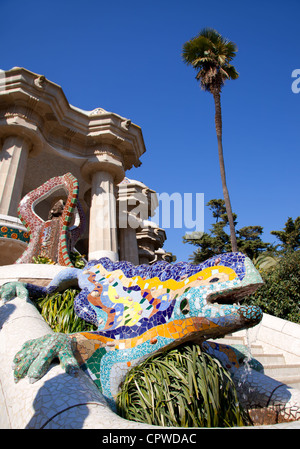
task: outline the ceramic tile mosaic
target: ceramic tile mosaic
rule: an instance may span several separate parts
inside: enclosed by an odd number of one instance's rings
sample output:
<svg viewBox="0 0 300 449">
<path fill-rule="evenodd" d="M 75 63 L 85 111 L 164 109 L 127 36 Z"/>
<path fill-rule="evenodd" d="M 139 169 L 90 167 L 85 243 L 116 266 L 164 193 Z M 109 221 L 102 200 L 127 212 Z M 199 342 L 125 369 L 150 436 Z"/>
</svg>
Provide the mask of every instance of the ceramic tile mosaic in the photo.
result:
<svg viewBox="0 0 300 449">
<path fill-rule="evenodd" d="M 27 228 L 30 239 L 27 249 L 15 263 L 32 263 L 32 257 L 41 255 L 48 257 L 63 266 L 72 266 L 69 256 L 70 251 L 84 230 L 85 224 L 85 218 L 84 213 L 78 199 L 79 188 L 77 179 L 70 173 L 64 175 L 52 178 L 41 186 L 30 192 L 21 200 L 18 210 L 19 216 L 23 224 Z M 35 213 L 35 206 L 44 199 L 60 188 L 64 188 L 68 196 L 61 217 L 45 221 Z M 76 209 L 77 209 L 80 219 L 80 225 L 71 230 L 69 228 Z"/>
<path fill-rule="evenodd" d="M 107 258 L 89 262 L 83 270 L 73 268 L 67 269 L 57 275 L 47 288 L 27 285 L 31 295 L 51 292 L 64 282 L 76 280 L 81 290 L 74 303 L 75 313 L 85 320 L 97 325 L 97 331 L 71 335 L 77 342 L 76 356 L 83 370 L 87 372 L 106 398 L 112 402 L 122 379 L 129 369 L 151 354 L 162 349 L 196 337 L 200 341 L 213 337 L 219 337 L 235 330 L 249 327 L 259 322 L 262 316 L 261 310 L 255 306 L 243 307 L 234 302 L 239 298 L 255 290 L 263 281 L 249 259 L 240 253 L 230 253 L 214 257 L 199 265 L 180 262 L 175 264 L 160 261 L 152 265 L 135 266 L 128 262 L 113 262 Z M 222 297 L 222 304 L 216 302 Z"/>
<path fill-rule="evenodd" d="M 27 396 L 26 403 L 30 407 L 30 396 L 34 397 L 35 385 L 51 377 L 47 397 L 41 396 L 41 410 L 37 413 L 37 403 L 31 425 L 35 427 L 43 416 L 57 416 L 58 410 L 63 412 L 59 421 L 47 418 L 50 428 L 66 428 L 72 422 L 75 427 L 82 425 L 78 423 L 78 409 L 84 405 L 87 393 L 94 395 L 95 409 L 89 405 L 84 408 L 89 417 L 90 426 L 97 428 L 118 425 L 122 426 L 122 421 L 111 413 L 100 400 L 102 394 L 114 411 L 114 399 L 123 378 L 132 367 L 157 351 L 161 351 L 191 339 L 201 343 L 204 350 L 214 355 L 229 370 L 236 385 L 240 399 L 247 408 L 267 407 L 268 412 L 277 414 L 283 420 L 300 419 L 300 392 L 264 375 L 261 371 L 261 366 L 244 366 L 245 354 L 238 349 L 206 340 L 221 336 L 236 330 L 253 326 L 261 320 L 261 311 L 256 307 L 242 307 L 235 300 L 255 290 L 261 283 L 261 277 L 252 264 L 243 254 L 231 254 L 217 257 L 197 266 L 181 263 L 172 265 L 162 262 L 149 266 L 135 267 L 127 262 L 112 262 L 107 259 L 92 261 L 82 270 L 66 268 L 53 278 L 48 287 L 38 287 L 31 284 L 11 283 L 1 286 L 0 293 L 6 304 L 9 299 L 19 295 L 21 303 L 27 304 L 28 295 L 46 293 L 73 280 L 79 283 L 81 292 L 76 299 L 76 309 L 78 314 L 97 324 L 98 328 L 96 332 L 85 332 L 68 335 L 62 334 L 44 333 L 39 337 L 26 342 L 19 321 L 12 316 L 9 322 L 10 329 L 5 341 L 0 347 L 9 348 L 8 342 L 12 334 L 12 326 L 19 332 L 25 342 L 14 357 L 14 376 L 17 381 L 27 375 L 34 382 L 32 391 L 21 382 L 21 389 L 11 388 L 11 399 L 20 391 L 21 398 Z M 57 376 L 54 368 L 48 369 L 51 362 L 57 356 L 62 366 L 70 374 L 78 373 L 77 377 Z M 87 375 L 86 379 L 97 388 L 99 399 L 88 383 L 84 386 L 83 370 Z M 65 414 L 65 410 L 69 410 L 69 398 L 76 398 L 76 404 L 72 405 L 73 412 Z M 26 325 L 26 331 L 36 329 L 38 321 L 35 316 L 32 325 Z M 77 379 L 82 381 L 82 392 L 78 390 Z M 19 304 L 14 314 L 22 315 Z M 12 400 L 11 404 L 22 404 L 22 400 Z M 1 334 L 3 338 L 7 334 L 3 327 Z M 5 329 L 9 326 L 4 315 Z M 29 319 L 27 309 L 24 321 Z M 61 399 L 68 390 L 67 399 Z M 125 420 L 124 425 L 131 427 Z"/>
<path fill-rule="evenodd" d="M 30 238 L 28 232 L 24 231 L 23 230 L 16 227 L 16 228 L 10 225 L 8 226 L 1 226 L 0 229 L 0 238 L 4 238 L 18 240 L 22 241 L 26 243 L 29 243 Z"/>
</svg>

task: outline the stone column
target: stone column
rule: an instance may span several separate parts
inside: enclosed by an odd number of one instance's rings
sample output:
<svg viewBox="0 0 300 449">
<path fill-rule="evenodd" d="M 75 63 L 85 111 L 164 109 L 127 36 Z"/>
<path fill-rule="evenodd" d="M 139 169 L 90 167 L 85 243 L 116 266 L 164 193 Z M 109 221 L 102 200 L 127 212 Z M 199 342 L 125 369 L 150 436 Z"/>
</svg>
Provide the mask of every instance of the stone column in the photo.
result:
<svg viewBox="0 0 300 449">
<path fill-rule="evenodd" d="M 114 179 L 111 173 L 103 171 L 98 171 L 92 174 L 91 206 L 90 213 L 89 247 L 89 259 L 98 259 L 102 257 L 109 257 L 113 262 L 118 260 L 117 222 L 116 217 L 116 200 L 114 190 Z"/>
<path fill-rule="evenodd" d="M 103 257 L 107 257 L 114 261 L 119 261 L 118 248 L 117 219 L 116 204 L 115 187 L 125 177 L 123 156 L 116 147 L 100 145 L 99 147 L 93 149 L 93 154 L 88 155 L 86 160 L 81 169 L 81 173 L 83 177 L 91 186 L 91 197 L 89 235 L 89 243 L 88 260 L 97 259 Z"/>
<path fill-rule="evenodd" d="M 120 260 L 125 260 L 137 265 L 139 264 L 138 248 L 136 236 L 136 229 L 129 227 L 125 228 L 121 228 L 119 231 L 119 236 L 120 256 Z"/>
<path fill-rule="evenodd" d="M 17 217 L 17 209 L 22 196 L 22 191 L 26 169 L 27 160 L 29 152 L 29 145 L 28 141 L 21 137 L 17 136 L 9 136 L 4 141 L 1 153 L 0 154 L 1 159 L 0 166 L 0 214 L 10 215 Z"/>
<path fill-rule="evenodd" d="M 144 183 L 126 178 L 118 185 L 118 207 L 119 229 L 119 242 L 120 260 L 129 261 L 135 265 L 139 265 L 139 251 L 136 233 L 140 229 L 143 224 L 143 220 L 147 220 L 151 209 L 151 192 Z"/>
</svg>

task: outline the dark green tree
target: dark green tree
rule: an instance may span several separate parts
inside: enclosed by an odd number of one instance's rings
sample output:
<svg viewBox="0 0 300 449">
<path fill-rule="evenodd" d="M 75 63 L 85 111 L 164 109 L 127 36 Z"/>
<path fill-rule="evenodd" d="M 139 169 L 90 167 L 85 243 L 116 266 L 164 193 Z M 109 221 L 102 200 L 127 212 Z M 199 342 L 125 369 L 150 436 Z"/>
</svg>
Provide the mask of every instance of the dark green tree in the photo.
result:
<svg viewBox="0 0 300 449">
<path fill-rule="evenodd" d="M 217 254 L 219 254 L 226 251 L 219 250 L 227 244 L 224 242 L 222 242 L 222 237 L 216 237 L 207 233 L 203 233 L 202 238 L 193 238 L 193 233 L 183 237 L 184 243 L 189 243 L 197 247 L 197 248 L 189 258 L 190 261 L 195 264 L 198 264 L 212 257 Z M 227 233 L 225 237 L 228 237 Z"/>
<path fill-rule="evenodd" d="M 237 79 L 239 75 L 235 68 L 231 62 L 236 55 L 237 49 L 236 44 L 222 36 L 216 30 L 209 28 L 205 28 L 194 38 L 186 42 L 183 46 L 182 58 L 186 64 L 190 65 L 197 71 L 196 80 L 200 82 L 201 88 L 213 95 L 215 107 L 215 125 L 217 137 L 219 161 L 224 199 L 229 222 L 231 246 L 232 251 L 237 251 L 237 243 L 229 193 L 226 178 L 222 138 L 221 90 L 226 80 Z"/>
<path fill-rule="evenodd" d="M 217 221 L 211 225 L 210 233 L 205 233 L 199 238 L 197 233 L 192 233 L 184 236 L 183 239 L 184 243 L 189 243 L 197 247 L 197 250 L 193 253 L 189 259 L 196 264 L 200 263 L 217 254 L 222 254 L 220 253 L 231 251 L 230 237 L 224 229 L 228 223 L 224 199 L 213 199 L 208 202 L 207 205 L 211 211 L 213 216 Z M 236 217 L 234 213 L 234 220 Z"/>
<path fill-rule="evenodd" d="M 215 218 L 217 223 L 226 213 L 226 209 L 224 200 L 220 199 L 211 199 L 207 204 L 207 205 L 212 212 L 212 216 Z"/>
<path fill-rule="evenodd" d="M 224 199 L 212 199 L 207 204 L 212 213 L 213 216 L 217 221 L 211 225 L 210 233 L 205 233 L 199 238 L 197 233 L 186 235 L 183 238 L 184 243 L 189 243 L 197 247 L 197 249 L 190 258 L 191 261 L 196 264 L 200 263 L 215 255 L 231 251 L 231 243 L 229 234 L 225 231 L 228 224 L 228 215 L 223 211 L 226 211 Z M 263 228 L 260 226 L 246 226 L 237 231 L 237 249 L 245 254 L 253 260 L 263 253 L 273 254 L 272 245 L 263 241 L 261 237 L 263 233 Z M 237 226 L 237 215 L 233 213 L 234 226 Z"/>
<path fill-rule="evenodd" d="M 270 249 L 270 244 L 265 242 L 261 238 L 263 231 L 263 227 L 259 226 L 247 226 L 242 228 L 237 231 L 238 237 L 237 239 L 238 243 L 238 249 L 252 259 L 252 260 L 256 258 L 264 251 Z"/>
</svg>

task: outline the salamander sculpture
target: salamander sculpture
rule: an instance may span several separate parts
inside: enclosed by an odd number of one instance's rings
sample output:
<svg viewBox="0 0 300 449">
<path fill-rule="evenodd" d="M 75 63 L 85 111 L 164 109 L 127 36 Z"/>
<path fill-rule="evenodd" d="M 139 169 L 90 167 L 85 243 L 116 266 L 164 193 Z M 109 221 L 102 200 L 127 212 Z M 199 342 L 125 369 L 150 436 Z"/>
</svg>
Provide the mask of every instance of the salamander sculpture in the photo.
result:
<svg viewBox="0 0 300 449">
<path fill-rule="evenodd" d="M 66 173 L 65 175 L 52 178 L 23 197 L 18 208 L 18 214 L 23 224 L 27 229 L 30 236 L 30 240 L 26 249 L 16 262 L 18 264 L 31 263 L 33 258 L 40 255 L 51 259 L 60 265 L 73 267 L 70 257 L 70 253 L 78 240 L 83 233 L 85 228 L 85 215 L 82 207 L 78 199 L 79 191 L 79 187 L 78 180 L 70 173 Z M 44 221 L 36 212 L 37 205 L 57 191 L 57 195 L 62 189 L 66 196 L 66 204 L 64 204 L 62 199 L 53 206 L 47 221 Z"/>
<path fill-rule="evenodd" d="M 150 265 L 135 266 L 128 262 L 113 262 L 107 258 L 89 262 L 84 269 L 65 268 L 45 287 L 14 282 L 3 285 L 0 290 L 1 297 L 4 302 L 16 296 L 26 299 L 35 297 L 72 286 L 78 285 L 81 291 L 74 300 L 75 313 L 85 320 L 98 326 L 96 331 L 76 333 L 68 335 L 58 333 L 45 336 L 25 343 L 15 357 L 14 376 L 16 382 L 27 375 L 32 383 L 45 374 L 54 358 L 58 357 L 62 366 L 69 374 L 74 375 L 81 368 L 90 376 L 113 409 L 119 386 L 129 370 L 156 352 L 165 350 L 188 341 L 192 341 L 202 344 L 204 349 L 218 357 L 231 372 L 238 385 L 241 385 L 241 372 L 249 384 L 251 376 L 250 371 L 241 370 L 240 353 L 228 346 L 206 341 L 211 338 L 218 338 L 232 332 L 254 326 L 259 323 L 262 317 L 262 310 L 255 306 L 239 305 L 238 301 L 256 290 L 262 283 L 262 279 L 250 260 L 241 253 L 227 253 L 210 259 L 199 265 L 193 265 L 181 262 L 171 265 L 163 261 Z M 264 375 L 255 371 L 256 390 L 274 388 L 273 384 L 269 387 Z M 251 406 L 258 404 L 252 401 Z"/>
</svg>

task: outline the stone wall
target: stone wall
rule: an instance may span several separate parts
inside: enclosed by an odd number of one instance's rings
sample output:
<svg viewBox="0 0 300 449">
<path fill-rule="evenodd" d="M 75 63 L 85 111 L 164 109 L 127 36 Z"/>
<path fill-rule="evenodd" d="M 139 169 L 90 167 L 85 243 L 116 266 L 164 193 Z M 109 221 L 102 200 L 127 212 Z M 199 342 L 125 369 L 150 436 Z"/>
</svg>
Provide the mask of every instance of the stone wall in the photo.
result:
<svg viewBox="0 0 300 449">
<path fill-rule="evenodd" d="M 277 317 L 266 314 L 263 314 L 263 319 L 259 324 L 253 328 L 248 330 L 248 332 L 250 343 L 254 343 L 262 344 L 266 352 L 271 354 L 281 352 L 284 356 L 287 363 L 300 363 L 300 325 Z M 241 331 L 234 334 L 237 336 L 245 335 L 245 331 Z"/>
</svg>

